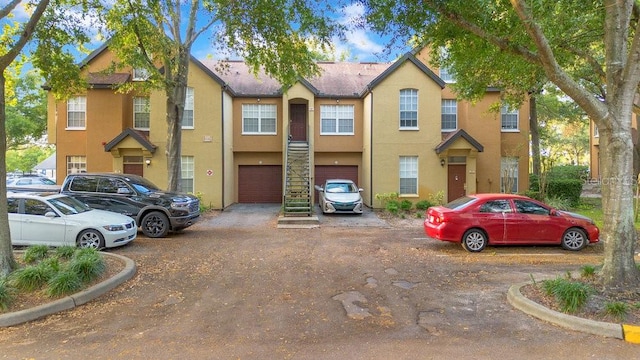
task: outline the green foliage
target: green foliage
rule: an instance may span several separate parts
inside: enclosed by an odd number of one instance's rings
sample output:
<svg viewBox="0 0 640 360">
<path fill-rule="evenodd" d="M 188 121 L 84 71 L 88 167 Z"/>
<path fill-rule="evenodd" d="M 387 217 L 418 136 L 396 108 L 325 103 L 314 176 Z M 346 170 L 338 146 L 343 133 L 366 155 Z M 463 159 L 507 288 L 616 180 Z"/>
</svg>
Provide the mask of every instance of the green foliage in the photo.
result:
<svg viewBox="0 0 640 360">
<path fill-rule="evenodd" d="M 49 280 L 47 284 L 48 286 L 46 292 L 50 297 L 58 297 L 63 295 L 67 295 L 73 293 L 77 291 L 81 288 L 83 283 L 80 277 L 77 273 L 70 269 L 66 269 L 57 273 Z"/>
<path fill-rule="evenodd" d="M 400 207 L 400 202 L 397 200 L 389 200 L 386 204 L 385 209 L 389 212 L 393 214 L 398 214 Z"/>
<path fill-rule="evenodd" d="M 379 200 L 384 208 L 385 206 L 386 208 L 387 203 L 391 201 L 397 201 L 400 195 L 396 192 L 390 192 L 392 193 L 375 194 L 375 199 Z"/>
<path fill-rule="evenodd" d="M 425 210 L 434 205 L 428 200 L 421 200 L 416 203 L 415 208 L 418 210 Z"/>
<path fill-rule="evenodd" d="M 400 203 L 400 209 L 406 212 L 411 210 L 413 208 L 413 204 L 410 200 L 406 199 L 403 199 Z"/>
<path fill-rule="evenodd" d="M 38 264 L 40 265 L 31 265 L 17 270 L 10 274 L 10 284 L 20 290 L 27 291 L 33 291 L 39 289 L 46 284 L 53 274 L 52 268 L 45 266 Z"/>
<path fill-rule="evenodd" d="M 566 165 L 560 166 L 555 166 L 551 168 L 548 172 L 548 179 L 551 180 L 569 179 L 574 180 L 583 180 L 588 179 L 589 175 L 588 166 Z"/>
<path fill-rule="evenodd" d="M 35 245 L 29 247 L 25 250 L 24 257 L 24 261 L 28 264 L 32 264 L 43 259 L 47 256 L 49 251 L 49 247 L 45 245 Z"/>
<path fill-rule="evenodd" d="M 60 246 L 55 249 L 55 256 L 62 259 L 69 259 L 73 257 L 77 249 L 75 246 Z"/>
<path fill-rule="evenodd" d="M 629 307 L 626 303 L 622 302 L 605 302 L 604 312 L 608 315 L 612 316 L 618 320 L 623 321 L 626 317 L 628 315 Z"/>
<path fill-rule="evenodd" d="M 81 282 L 85 283 L 90 282 L 102 275 L 106 269 L 106 265 L 101 255 L 94 249 L 89 250 L 94 250 L 93 253 L 89 252 L 86 252 L 79 256 L 74 257 L 68 265 L 68 269 L 74 272 L 78 275 Z"/>
<path fill-rule="evenodd" d="M 429 194 L 428 199 L 429 202 L 434 205 L 442 205 L 446 202 L 444 202 L 445 195 L 444 191 L 441 190 L 434 194 Z"/>
<path fill-rule="evenodd" d="M 580 269 L 580 273 L 582 278 L 591 278 L 595 277 L 597 268 L 595 266 L 589 265 L 585 265 Z"/>
<path fill-rule="evenodd" d="M 547 191 L 546 193 L 549 198 L 562 198 L 567 200 L 572 206 L 576 206 L 580 201 L 580 194 L 581 196 L 583 181 L 576 179 L 555 179 L 553 180 L 549 180 L 547 184 Z"/>
<path fill-rule="evenodd" d="M 6 166 L 9 171 L 16 171 L 24 173 L 31 173 L 35 166 L 50 156 L 55 151 L 53 147 L 49 146 L 29 146 L 24 149 L 8 150 L 6 154 Z"/>
<path fill-rule="evenodd" d="M 1 277 L 0 280 L 0 309 L 5 310 L 12 304 L 15 298 L 15 288 L 11 287 L 9 283 L 5 277 Z"/>
<path fill-rule="evenodd" d="M 46 93 L 41 86 L 44 81 L 37 70 L 31 70 L 19 79 L 16 84 L 15 91 L 7 95 L 6 117 L 7 147 L 10 149 L 15 149 L 21 146 L 29 144 L 33 140 L 39 139 L 45 134 L 47 122 L 47 104 Z M 10 167 L 11 170 L 15 169 Z"/>
<path fill-rule="evenodd" d="M 542 282 L 542 286 L 543 290 L 547 295 L 552 296 L 558 301 L 562 311 L 568 313 L 574 313 L 584 305 L 591 294 L 595 293 L 595 290 L 590 286 L 586 284 L 568 279 L 562 278 L 557 278 L 553 280 L 546 280 Z"/>
<path fill-rule="evenodd" d="M 572 207 L 572 203 L 568 200 L 566 198 L 558 197 L 549 197 L 544 200 L 544 202 L 548 204 L 548 205 L 560 210 L 568 210 Z"/>
</svg>

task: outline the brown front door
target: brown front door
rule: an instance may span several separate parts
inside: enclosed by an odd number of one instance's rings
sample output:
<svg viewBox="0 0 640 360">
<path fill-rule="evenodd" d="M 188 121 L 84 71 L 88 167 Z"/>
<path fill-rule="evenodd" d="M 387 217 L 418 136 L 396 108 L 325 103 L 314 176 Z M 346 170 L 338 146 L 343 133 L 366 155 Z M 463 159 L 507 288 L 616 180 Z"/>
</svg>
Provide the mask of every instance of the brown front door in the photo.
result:
<svg viewBox="0 0 640 360">
<path fill-rule="evenodd" d="M 451 201 L 463 196 L 466 195 L 465 185 L 466 181 L 466 164 L 449 164 L 448 167 L 448 197 L 447 201 Z"/>
<path fill-rule="evenodd" d="M 306 116 L 307 112 L 307 108 L 306 104 L 291 104 L 290 107 L 290 133 L 292 141 L 307 141 L 307 120 Z"/>
</svg>

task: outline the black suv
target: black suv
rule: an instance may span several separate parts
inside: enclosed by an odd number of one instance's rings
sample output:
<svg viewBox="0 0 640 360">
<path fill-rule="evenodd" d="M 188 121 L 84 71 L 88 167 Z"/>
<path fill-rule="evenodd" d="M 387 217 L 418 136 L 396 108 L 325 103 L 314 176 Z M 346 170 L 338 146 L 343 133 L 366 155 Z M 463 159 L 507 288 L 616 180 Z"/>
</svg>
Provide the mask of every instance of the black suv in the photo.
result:
<svg viewBox="0 0 640 360">
<path fill-rule="evenodd" d="M 183 229 L 195 223 L 200 215 L 198 197 L 186 194 L 169 193 L 161 190 L 151 182 L 139 176 L 130 174 L 102 173 L 79 173 L 67 175 L 62 185 L 61 193 L 70 195 L 85 203 L 92 208 L 120 213 L 132 217 L 147 237 L 157 238 L 166 236 L 169 231 L 175 231 Z"/>
</svg>

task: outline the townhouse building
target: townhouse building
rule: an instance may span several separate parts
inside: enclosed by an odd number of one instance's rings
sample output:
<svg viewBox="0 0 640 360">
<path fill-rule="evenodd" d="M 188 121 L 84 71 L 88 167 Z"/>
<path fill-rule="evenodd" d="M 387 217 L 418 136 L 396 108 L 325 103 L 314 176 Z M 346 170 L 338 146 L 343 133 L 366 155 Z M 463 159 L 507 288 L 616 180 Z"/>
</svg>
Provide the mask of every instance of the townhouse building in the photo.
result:
<svg viewBox="0 0 640 360">
<path fill-rule="evenodd" d="M 529 141 L 528 102 L 518 109 L 502 108 L 500 114 L 490 109 L 501 100 L 500 89 L 487 89 L 485 98 L 475 103 L 459 100 L 448 85 L 452 80 L 445 71 L 432 70 L 427 66 L 426 51 L 410 52 L 392 63 L 320 62 L 321 75 L 300 81 L 285 90 L 278 82 L 262 73 L 254 76 L 243 61 L 217 62 L 192 58 L 189 69 L 187 99 L 182 127 L 181 190 L 198 194 L 206 205 L 220 209 L 235 203 L 281 203 L 295 212 L 316 202 L 313 187 L 328 178 L 351 178 L 364 190 L 362 194 L 366 206 L 377 208 L 383 205 L 376 195 L 394 193 L 415 203 L 440 194 L 448 201 L 466 194 L 485 192 L 524 192 L 528 187 Z M 140 174 L 163 188 L 167 183 L 165 96 L 161 90 L 146 94 L 124 93 L 114 90 L 126 82 L 144 81 L 144 76 L 133 68 L 112 74 L 103 72 L 116 60 L 106 44 L 85 58 L 83 70 L 89 85 L 85 93 L 57 102 L 51 94 L 48 99 L 48 139 L 56 146 L 57 182 L 61 182 L 68 172 L 115 172 Z"/>
</svg>

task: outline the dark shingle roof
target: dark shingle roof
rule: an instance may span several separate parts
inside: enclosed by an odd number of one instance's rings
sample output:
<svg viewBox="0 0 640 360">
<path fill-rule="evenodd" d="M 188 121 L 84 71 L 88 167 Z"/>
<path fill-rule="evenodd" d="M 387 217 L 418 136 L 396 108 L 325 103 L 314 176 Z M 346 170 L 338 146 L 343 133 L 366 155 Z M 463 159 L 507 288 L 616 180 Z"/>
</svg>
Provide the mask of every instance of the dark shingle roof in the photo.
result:
<svg viewBox="0 0 640 360">
<path fill-rule="evenodd" d="M 114 85 L 121 85 L 127 82 L 130 78 L 130 74 L 126 73 L 89 73 L 87 80 L 89 85 L 96 87 L 111 87 Z"/>
<path fill-rule="evenodd" d="M 483 152 L 484 147 L 476 140 L 463 129 L 458 130 L 448 134 L 438 146 L 436 146 L 435 150 L 437 154 L 441 153 L 456 141 L 457 139 L 462 138 L 466 140 L 470 144 L 480 152 Z"/>
</svg>

